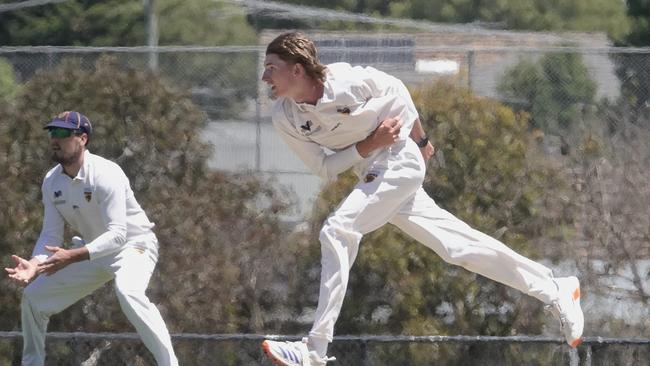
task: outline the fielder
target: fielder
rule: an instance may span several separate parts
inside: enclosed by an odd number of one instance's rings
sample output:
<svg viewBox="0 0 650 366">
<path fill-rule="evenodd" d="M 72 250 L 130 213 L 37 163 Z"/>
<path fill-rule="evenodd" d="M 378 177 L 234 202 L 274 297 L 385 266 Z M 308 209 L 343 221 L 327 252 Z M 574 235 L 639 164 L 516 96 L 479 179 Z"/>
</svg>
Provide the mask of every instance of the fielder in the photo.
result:
<svg viewBox="0 0 650 366">
<path fill-rule="evenodd" d="M 121 308 L 155 358 L 158 365 L 173 366 L 178 365 L 167 328 L 158 310 L 144 294 L 158 258 L 158 241 L 152 230 L 153 226 L 133 195 L 128 179 L 120 167 L 112 162 L 89 152 L 87 148 L 92 129 L 88 118 L 77 112 L 64 112 L 44 126 L 49 132 L 54 162 L 60 163 L 47 173 L 42 185 L 42 197 L 44 208 L 43 228 L 29 261 L 13 254 L 16 268 L 5 268 L 11 278 L 26 286 L 23 292 L 21 308 L 23 343 L 22 365 L 36 366 L 45 365 L 45 336 L 49 317 L 63 310 L 114 278 L 116 292 Z M 71 249 L 61 248 L 65 223 L 82 236 L 85 242 L 78 241 Z"/>
<path fill-rule="evenodd" d="M 325 179 L 334 179 L 340 173 L 352 167 L 361 180 L 326 220 L 320 232 L 321 254 L 321 275 L 319 300 L 312 329 L 302 342 L 280 342 L 265 340 L 262 345 L 265 352 L 278 365 L 324 365 L 331 359 L 326 356 L 328 345 L 333 339 L 334 324 L 338 318 L 348 283 L 349 271 L 355 259 L 362 236 L 388 223 L 394 224 L 447 261 L 519 290 L 548 304 L 561 323 L 567 343 L 574 348 L 581 342 L 584 321 L 579 299 L 581 293 L 577 277 L 554 278 L 551 270 L 516 253 L 500 242 L 472 228 L 438 206 L 422 189 L 426 162 L 433 154 L 434 149 L 424 132 L 409 92 L 399 79 L 370 67 L 352 66 L 346 63 L 319 64 L 313 42 L 300 33 L 285 33 L 268 44 L 262 80 L 268 84 L 277 98 L 272 111 L 273 124 L 280 135 L 311 171 Z M 326 153 L 323 147 L 334 153 Z"/>
</svg>

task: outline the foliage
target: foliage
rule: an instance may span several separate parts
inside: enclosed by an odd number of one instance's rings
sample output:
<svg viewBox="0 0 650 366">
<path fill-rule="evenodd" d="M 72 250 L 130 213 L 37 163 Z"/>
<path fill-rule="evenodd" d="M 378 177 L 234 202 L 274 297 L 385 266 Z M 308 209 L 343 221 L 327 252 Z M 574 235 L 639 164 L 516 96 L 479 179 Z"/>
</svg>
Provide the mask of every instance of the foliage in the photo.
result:
<svg viewBox="0 0 650 366">
<path fill-rule="evenodd" d="M 0 102 L 8 103 L 12 103 L 14 99 L 20 88 L 17 81 L 12 65 L 8 62 L 1 58 L 0 59 Z"/>
<path fill-rule="evenodd" d="M 113 0 L 105 1 L 92 0 L 90 1 L 71 1 L 28 8 L 11 12 L 0 13 L 0 43 L 7 45 L 58 45 L 95 46 L 118 45 L 125 46 L 146 43 L 142 2 Z"/>
<path fill-rule="evenodd" d="M 589 76 L 589 72 L 582 60 L 582 56 L 574 53 L 551 53 L 543 56 L 539 61 L 523 60 L 506 72 L 498 87 L 500 93 L 506 101 L 527 111 L 531 116 L 531 127 L 540 129 L 547 133 L 560 134 L 570 128 L 582 118 L 585 107 L 593 104 L 597 87 L 595 82 Z"/>
<path fill-rule="evenodd" d="M 612 59 L 616 66 L 616 73 L 621 83 L 621 98 L 615 102 L 617 110 L 625 110 L 625 121 L 640 126 L 649 126 L 650 117 L 647 106 L 650 98 L 650 64 L 646 53 L 639 54 L 632 52 L 626 52 L 612 55 Z M 629 0 L 627 2 L 628 15 L 633 25 L 631 30 L 623 40 L 619 40 L 618 44 L 622 46 L 631 46 L 642 47 L 650 45 L 650 19 L 648 15 L 650 11 L 650 3 L 642 0 Z M 621 125 L 622 118 L 617 118 L 619 121 L 609 127 L 616 129 L 616 125 Z"/>
<path fill-rule="evenodd" d="M 201 45 L 205 46 L 228 45 L 251 45 L 257 42 L 256 32 L 247 22 L 245 12 L 239 7 L 233 5 L 226 1 L 196 0 L 163 0 L 159 1 L 158 17 L 160 38 L 159 45 Z"/>
<path fill-rule="evenodd" d="M 103 1 L 93 0 L 87 1 L 76 0 L 28 8 L 12 12 L 0 13 L 0 43 L 6 45 L 114 46 L 135 46 L 147 44 L 146 22 L 143 2 L 114 0 Z M 251 44 L 255 42 L 255 33 L 247 23 L 243 12 L 238 8 L 221 1 L 197 0 L 184 1 L 178 0 L 161 0 L 157 2 L 159 45 L 199 45 L 210 46 L 228 44 Z"/>
<path fill-rule="evenodd" d="M 592 319 L 594 329 L 599 329 L 602 335 L 631 336 L 647 333 L 650 325 L 647 318 L 650 295 L 646 284 L 648 276 L 647 259 L 650 255 L 647 244 L 650 237 L 650 221 L 646 213 L 650 200 L 650 190 L 647 183 L 650 177 L 647 167 L 650 160 L 650 149 L 647 143 L 650 137 L 648 113 L 639 113 L 624 94 L 615 102 L 600 103 L 597 118 L 590 122 L 593 128 L 582 133 L 579 148 L 572 150 L 570 155 L 572 196 L 575 207 L 577 234 L 575 244 L 566 257 L 574 258 L 575 265 L 583 276 L 582 281 L 592 288 L 593 301 L 614 309 L 611 317 Z"/>
<path fill-rule="evenodd" d="M 7 45 L 114 46 L 141 46 L 147 44 L 146 21 L 142 2 L 106 1 L 84 1 L 79 0 L 28 8 L 14 12 L 0 13 L 0 43 Z M 158 56 L 160 73 L 166 75 L 175 83 L 184 88 L 193 88 L 193 100 L 203 106 L 210 118 L 219 119 L 232 118 L 248 106 L 248 101 L 254 99 L 257 74 L 251 71 L 257 68 L 257 53 L 224 54 L 186 53 L 162 53 Z M 161 0 L 156 2 L 159 39 L 158 45 L 196 45 L 201 46 L 248 45 L 257 43 L 256 31 L 248 24 L 244 11 L 240 8 L 223 1 L 197 0 L 186 1 L 172 0 Z M 131 56 L 129 62 L 133 67 L 146 67 L 147 57 Z"/>
<path fill-rule="evenodd" d="M 540 250 L 533 245 L 550 227 L 568 225 L 566 217 L 551 217 L 542 210 L 552 200 L 546 193 L 550 186 L 561 187 L 561 179 L 548 164 L 531 165 L 527 157 L 534 149 L 527 132 L 527 118 L 496 102 L 476 97 L 469 91 L 441 83 L 415 90 L 413 96 L 423 121 L 438 149 L 438 159 L 428 171 L 424 187 L 439 204 L 482 231 L 496 236 L 524 254 L 531 255 Z M 429 250 L 393 227 L 386 226 L 365 236 L 351 274 L 347 296 L 336 329 L 336 334 L 456 334 L 507 335 L 515 333 L 539 334 L 542 327 L 541 304 L 499 284 L 445 263 Z M 317 242 L 320 227 L 325 218 L 353 187 L 357 180 L 349 171 L 324 188 L 317 202 L 311 222 L 311 242 Z M 312 281 L 318 282 L 318 272 L 314 267 L 319 255 L 318 246 L 312 246 L 299 265 L 301 272 L 307 274 L 291 296 L 302 306 L 314 306 L 317 290 Z M 441 351 L 435 354 L 417 352 L 415 347 L 399 355 L 415 364 L 426 364 L 447 359 L 463 364 L 463 353 Z"/>
<path fill-rule="evenodd" d="M 627 12 L 631 20 L 632 26 L 631 30 L 622 41 L 623 44 L 634 46 L 645 46 L 650 45 L 650 18 L 648 17 L 650 14 L 650 3 L 644 0 L 627 0 Z"/>
<path fill-rule="evenodd" d="M 581 0 L 577 1 L 547 0 L 486 0 L 482 1 L 464 0 L 416 0 L 398 1 L 376 0 L 341 0 L 324 2 L 319 0 L 285 0 L 292 3 L 332 8 L 368 14 L 416 19 L 424 19 L 436 22 L 455 23 L 465 23 L 480 22 L 497 24 L 506 29 L 545 31 L 580 31 L 591 32 L 598 31 L 605 32 L 614 39 L 621 39 L 629 30 L 630 24 L 626 14 L 625 3 L 606 0 Z"/>
<path fill-rule="evenodd" d="M 153 222 L 160 242 L 160 259 L 149 289 L 151 300 L 157 303 L 172 332 L 259 332 L 265 324 L 261 313 L 277 311 L 285 299 L 272 296 L 272 290 L 285 269 L 291 267 L 292 256 L 274 257 L 274 245 L 287 235 L 277 218 L 286 209 L 287 199 L 272 188 L 277 185 L 246 174 L 234 175 L 208 170 L 206 162 L 212 149 L 199 138 L 206 121 L 205 115 L 187 99 L 187 94 L 171 87 L 150 73 L 122 69 L 114 59 L 102 57 L 93 70 L 86 70 L 77 63 L 66 62 L 50 73 L 41 73 L 27 83 L 15 106 L 0 105 L 4 118 L 0 126 L 0 168 L 3 172 L 2 185 L 9 188 L 0 197 L 0 248 L 7 266 L 10 252 L 29 257 L 41 225 L 40 183 L 50 165 L 47 136 L 42 128 L 45 121 L 63 110 L 77 109 L 88 115 L 95 128 L 88 147 L 93 152 L 118 162 L 129 177 L 136 196 Z M 108 285 L 52 319 L 50 329 L 56 331 L 132 331 L 121 310 Z M 19 329 L 20 291 L 10 281 L 0 281 L 0 301 L 4 310 L 0 319 L 0 329 Z"/>
</svg>

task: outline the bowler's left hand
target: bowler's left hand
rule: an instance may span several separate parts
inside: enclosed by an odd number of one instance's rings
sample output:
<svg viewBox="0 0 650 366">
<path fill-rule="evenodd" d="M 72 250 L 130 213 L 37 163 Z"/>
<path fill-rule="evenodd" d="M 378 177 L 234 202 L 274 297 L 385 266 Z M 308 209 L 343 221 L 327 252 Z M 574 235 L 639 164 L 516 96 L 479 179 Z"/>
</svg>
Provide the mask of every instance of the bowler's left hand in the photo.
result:
<svg viewBox="0 0 650 366">
<path fill-rule="evenodd" d="M 428 142 L 425 146 L 420 148 L 420 151 L 425 161 L 425 163 L 429 161 L 433 156 L 435 152 L 435 147 L 430 143 L 432 142 Z"/>
</svg>

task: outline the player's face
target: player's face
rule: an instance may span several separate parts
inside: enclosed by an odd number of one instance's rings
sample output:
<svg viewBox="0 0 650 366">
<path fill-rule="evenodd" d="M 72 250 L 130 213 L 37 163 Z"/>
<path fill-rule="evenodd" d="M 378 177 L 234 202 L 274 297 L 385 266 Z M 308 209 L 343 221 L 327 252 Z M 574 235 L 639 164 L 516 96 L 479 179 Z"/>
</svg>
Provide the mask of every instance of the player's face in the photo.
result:
<svg viewBox="0 0 650 366">
<path fill-rule="evenodd" d="M 78 161 L 84 150 L 84 146 L 87 138 L 87 134 L 75 134 L 70 130 L 53 128 L 49 130 L 52 152 L 52 159 L 56 162 L 65 165 Z"/>
<path fill-rule="evenodd" d="M 288 97 L 293 97 L 293 87 L 295 87 L 297 74 L 295 64 L 290 63 L 283 60 L 276 54 L 267 54 L 264 62 L 265 68 L 261 79 L 270 86 L 274 96 L 279 97 L 283 96 Z"/>
</svg>

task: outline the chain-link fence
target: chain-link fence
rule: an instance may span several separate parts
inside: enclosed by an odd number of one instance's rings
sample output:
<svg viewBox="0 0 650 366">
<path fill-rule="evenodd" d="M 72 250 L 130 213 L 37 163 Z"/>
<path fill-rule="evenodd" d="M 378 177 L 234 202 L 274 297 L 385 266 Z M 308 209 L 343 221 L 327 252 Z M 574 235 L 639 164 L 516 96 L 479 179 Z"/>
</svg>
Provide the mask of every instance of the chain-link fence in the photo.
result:
<svg viewBox="0 0 650 366">
<path fill-rule="evenodd" d="M 603 130 L 628 129 L 633 134 L 645 135 L 650 127 L 647 105 L 650 94 L 649 50 L 570 46 L 542 47 L 521 45 L 441 46 L 424 45 L 418 37 L 405 35 L 367 36 L 315 35 L 323 63 L 342 61 L 372 66 L 397 76 L 412 88 L 442 80 L 471 89 L 478 95 L 494 99 L 530 116 L 531 129 L 544 135 L 543 148 L 548 155 L 559 158 L 571 150 L 586 154 L 590 145 L 580 143 L 585 135 L 595 136 Z M 297 211 L 285 219 L 302 222 L 311 210 L 311 203 L 321 186 L 320 180 L 309 173 L 300 161 L 276 135 L 270 123 L 268 90 L 260 80 L 264 46 L 229 46 L 225 47 L 94 48 L 60 48 L 56 47 L 0 48 L 0 58 L 12 66 L 19 87 L 37 73 L 55 68 L 67 59 L 79 60 L 81 67 L 94 68 L 96 59 L 106 54 L 115 56 L 125 68 L 145 69 L 157 64 L 156 72 L 177 88 L 188 91 L 193 101 L 204 110 L 208 123 L 203 135 L 215 147 L 209 164 L 214 169 L 274 176 L 278 185 L 288 186 L 296 193 L 300 203 Z M 469 364 L 492 365 L 505 364 L 504 358 L 514 355 L 531 354 L 530 364 L 577 365 L 645 365 L 650 357 L 650 348 L 645 340 L 609 340 L 589 339 L 580 351 L 572 351 L 556 339 L 453 339 L 430 341 L 396 338 L 381 340 L 369 338 L 338 338 L 331 348 L 340 365 L 424 365 L 437 360 L 437 364 L 462 365 Z M 123 364 L 146 365 L 153 361 L 135 337 L 93 337 L 67 335 L 48 339 L 51 357 L 59 357 L 50 364 Z M 264 364 L 258 338 L 178 337 L 174 342 L 187 344 L 181 357 L 188 364 L 248 365 Z M 647 276 L 633 276 L 637 268 L 647 268 L 647 261 L 635 264 L 622 277 L 640 277 L 632 285 L 611 280 L 606 289 L 590 299 L 592 315 L 603 317 L 631 310 L 635 319 L 648 319 L 647 300 Z M 628 175 L 631 160 L 625 160 L 628 155 L 619 153 L 620 164 L 614 164 L 609 173 L 628 183 L 648 182 Z M 20 342 L 13 334 L 0 339 L 0 349 L 18 360 Z M 584 186 L 594 179 L 593 165 L 574 169 L 575 184 Z M 608 295 L 610 289 L 641 292 L 633 302 Z M 613 275 L 611 267 L 602 263 L 603 253 L 599 254 L 595 268 L 605 268 L 598 275 Z M 634 152 L 642 165 L 649 155 L 641 143 Z M 618 152 L 615 140 L 601 140 L 603 150 Z M 648 247 L 636 251 L 636 260 L 645 261 Z M 610 195 L 616 195 L 616 183 L 609 182 Z M 636 194 L 637 202 L 643 203 L 648 194 Z"/>
<path fill-rule="evenodd" d="M 435 365 L 476 365 L 489 366 L 512 364 L 513 355 L 518 354 L 525 365 L 561 365 L 574 366 L 645 365 L 650 355 L 650 339 L 631 339 L 587 338 L 579 349 L 567 348 L 561 338 L 513 336 L 509 337 L 427 336 L 337 336 L 330 347 L 329 354 L 337 358 L 335 365 L 346 366 L 368 366 L 389 365 L 411 366 L 428 365 L 435 360 Z M 48 364 L 57 365 L 155 365 L 153 359 L 139 340 L 136 333 L 50 333 L 47 340 Z M 271 336 L 244 334 L 173 334 L 173 343 L 184 352 L 177 354 L 181 365 L 272 365 L 263 353 L 260 344 L 265 339 L 293 341 L 300 339 L 295 336 Z M 16 355 L 13 364 L 19 364 L 20 333 L 16 332 L 0 332 L 0 346 Z M 413 358 L 418 354 L 430 355 L 426 357 Z"/>
<path fill-rule="evenodd" d="M 372 66 L 397 76 L 412 88 L 443 79 L 471 88 L 476 94 L 498 100 L 516 109 L 530 113 L 532 125 L 547 134 L 548 150 L 559 151 L 566 139 L 575 131 L 600 127 L 589 120 L 620 113 L 621 98 L 625 98 L 626 113 L 633 114 L 637 120 L 646 107 L 650 78 L 645 70 L 649 51 L 644 49 L 565 47 L 514 47 L 427 46 L 417 37 L 405 35 L 362 36 L 315 34 L 322 62 L 328 63 L 341 61 Z M 260 80 L 264 46 L 229 46 L 224 47 L 95 48 L 51 47 L 0 48 L 0 57 L 11 64 L 20 82 L 28 81 L 35 73 L 52 69 L 67 59 L 80 60 L 82 67 L 92 68 L 99 57 L 105 54 L 114 55 L 126 67 L 145 69 L 152 63 L 158 65 L 156 71 L 172 84 L 191 93 L 192 98 L 205 112 L 209 122 L 203 136 L 216 147 L 210 165 L 216 169 L 232 171 L 252 171 L 276 176 L 280 184 L 292 186 L 302 203 L 294 219 L 299 219 L 311 208 L 310 203 L 321 184 L 276 136 L 270 124 L 268 89 Z M 609 110 L 601 110 L 601 117 L 596 117 L 593 112 L 608 105 Z"/>
</svg>

